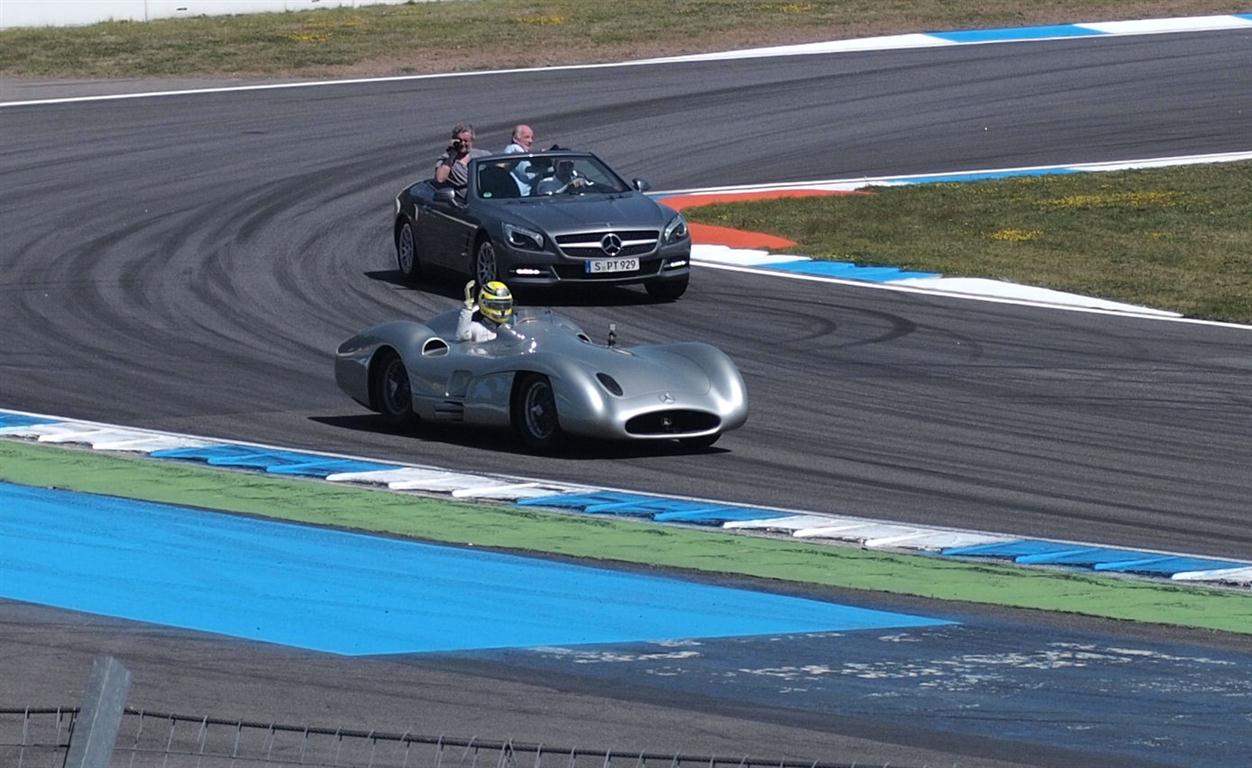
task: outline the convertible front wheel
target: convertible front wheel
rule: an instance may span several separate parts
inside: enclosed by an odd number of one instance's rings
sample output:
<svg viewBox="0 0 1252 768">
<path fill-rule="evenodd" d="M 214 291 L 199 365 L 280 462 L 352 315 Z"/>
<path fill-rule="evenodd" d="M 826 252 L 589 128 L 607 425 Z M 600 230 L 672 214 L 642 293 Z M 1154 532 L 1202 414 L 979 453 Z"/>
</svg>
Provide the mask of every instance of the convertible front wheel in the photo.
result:
<svg viewBox="0 0 1252 768">
<path fill-rule="evenodd" d="M 402 225 L 396 239 L 396 250 L 397 266 L 403 279 L 407 282 L 412 282 L 416 280 L 420 272 L 420 263 L 417 252 L 416 237 L 412 223 L 406 220 Z"/>
<path fill-rule="evenodd" d="M 475 253 L 474 268 L 474 276 L 479 286 L 484 286 L 488 283 L 497 280 L 498 270 L 495 249 L 490 239 L 484 239 L 479 245 Z"/>
<path fill-rule="evenodd" d="M 553 451 L 564 443 L 565 436 L 560 427 L 553 388 L 548 378 L 538 374 L 527 374 L 520 382 L 516 390 L 513 405 L 513 425 L 527 447 L 536 451 Z"/>
<path fill-rule="evenodd" d="M 373 404 L 388 424 L 392 426 L 404 426 L 415 420 L 409 376 L 402 360 L 394 351 L 386 350 L 381 353 L 374 370 L 371 382 Z"/>
</svg>

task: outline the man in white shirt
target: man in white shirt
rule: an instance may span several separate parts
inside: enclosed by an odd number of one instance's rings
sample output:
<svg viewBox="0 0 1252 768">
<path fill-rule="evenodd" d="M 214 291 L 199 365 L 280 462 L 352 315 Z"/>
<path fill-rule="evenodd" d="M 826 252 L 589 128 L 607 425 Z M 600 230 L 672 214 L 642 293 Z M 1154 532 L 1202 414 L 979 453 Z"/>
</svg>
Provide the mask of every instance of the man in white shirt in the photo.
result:
<svg viewBox="0 0 1252 768">
<path fill-rule="evenodd" d="M 511 137 L 511 143 L 504 149 L 505 154 L 526 153 L 531 153 L 534 139 L 534 133 L 530 126 L 522 123 L 514 127 Z M 511 170 L 522 196 L 528 196 L 534 176 L 531 172 L 531 165 L 529 161 L 521 161 Z"/>
</svg>

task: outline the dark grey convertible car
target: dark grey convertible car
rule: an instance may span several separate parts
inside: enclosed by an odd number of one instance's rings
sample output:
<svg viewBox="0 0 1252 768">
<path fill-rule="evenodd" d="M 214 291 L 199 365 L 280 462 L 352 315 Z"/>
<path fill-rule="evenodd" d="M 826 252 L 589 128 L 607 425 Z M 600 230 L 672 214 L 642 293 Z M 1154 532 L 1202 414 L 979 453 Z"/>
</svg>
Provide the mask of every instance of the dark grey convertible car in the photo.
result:
<svg viewBox="0 0 1252 768">
<path fill-rule="evenodd" d="M 348 395 L 396 425 L 416 419 L 483 426 L 511 427 L 531 449 L 545 451 L 558 448 L 566 434 L 628 441 L 675 441 L 694 450 L 712 445 L 722 433 L 743 426 L 749 412 L 745 382 L 732 360 L 713 346 L 696 342 L 627 346 L 595 342 L 569 319 L 549 310 L 526 308 L 516 311 L 514 322 L 493 341 L 455 341 L 458 309 L 437 315 L 425 323 L 398 321 L 372 327 L 343 342 L 336 351 L 335 378 Z"/>
<path fill-rule="evenodd" d="M 416 280 L 426 267 L 445 268 L 474 277 L 480 285 L 499 279 L 512 286 L 569 284 L 643 284 L 651 296 L 664 300 L 678 299 L 688 287 L 691 240 L 683 215 L 643 195 L 648 185 L 640 179 L 628 184 L 593 153 L 561 151 L 481 157 L 470 161 L 468 188 L 458 193 L 427 180 L 412 185 L 397 195 L 394 234 L 398 267 L 406 280 Z"/>
</svg>

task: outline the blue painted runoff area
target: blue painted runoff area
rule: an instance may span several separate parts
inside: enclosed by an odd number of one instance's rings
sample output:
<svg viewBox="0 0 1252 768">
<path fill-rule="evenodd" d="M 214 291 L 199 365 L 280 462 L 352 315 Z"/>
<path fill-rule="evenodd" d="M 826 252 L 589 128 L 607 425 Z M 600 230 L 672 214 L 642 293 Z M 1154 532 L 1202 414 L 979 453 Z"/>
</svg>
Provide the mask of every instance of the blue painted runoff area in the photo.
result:
<svg viewBox="0 0 1252 768">
<path fill-rule="evenodd" d="M 1057 38 L 1062 37 L 1080 37 L 1101 36 L 1107 33 L 1074 25 L 1051 25 L 1014 28 L 1004 28 L 928 33 L 928 36 L 960 43 L 1008 41 Z"/>
<path fill-rule="evenodd" d="M 338 654 L 359 655 L 520 648 L 940 626 L 950 621 L 528 558 L 222 514 L 169 505 L 0 483 L 0 597 L 43 605 Z"/>
<path fill-rule="evenodd" d="M 1213 559 L 1050 541 L 1020 540 L 943 549 L 944 556 L 985 557 L 1010 560 L 1022 565 L 1054 565 L 1086 568 L 1097 571 L 1119 572 L 1169 577 L 1177 573 L 1247 567 L 1246 563 Z"/>
<path fill-rule="evenodd" d="M 907 271 L 891 266 L 860 266 L 847 262 L 815 260 L 791 261 L 772 264 L 761 264 L 763 269 L 794 273 L 809 274 L 845 279 L 878 282 L 889 282 L 904 279 L 938 277 L 939 273 L 917 272 Z"/>
<path fill-rule="evenodd" d="M 920 184 L 951 183 L 961 183 L 1022 177 L 1031 177 L 1055 175 L 1070 175 L 1084 172 L 1073 168 L 1044 168 L 1038 169 L 940 174 L 929 176 L 915 176 L 903 181 L 905 185 Z"/>
<path fill-rule="evenodd" d="M 220 444 L 207 446 L 157 450 L 149 454 L 154 458 L 202 461 L 213 466 L 262 470 L 274 474 L 307 476 L 324 478 L 333 473 L 376 471 L 398 469 L 397 465 L 338 458 L 309 453 L 235 444 Z"/>
<path fill-rule="evenodd" d="M 26 427 L 41 424 L 55 423 L 58 420 L 8 412 L 0 412 L 0 428 L 13 427 Z"/>
</svg>

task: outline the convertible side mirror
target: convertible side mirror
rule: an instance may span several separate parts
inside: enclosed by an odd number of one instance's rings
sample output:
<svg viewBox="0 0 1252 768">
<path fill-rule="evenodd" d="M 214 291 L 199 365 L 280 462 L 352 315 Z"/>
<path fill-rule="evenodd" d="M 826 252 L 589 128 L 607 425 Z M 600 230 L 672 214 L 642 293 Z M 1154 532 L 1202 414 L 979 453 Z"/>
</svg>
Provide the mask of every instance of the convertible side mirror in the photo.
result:
<svg viewBox="0 0 1252 768">
<path fill-rule="evenodd" d="M 436 203 L 441 203 L 454 205 L 458 205 L 455 189 L 448 187 L 442 187 L 435 190 L 433 198 Z"/>
<path fill-rule="evenodd" d="M 636 178 L 631 182 L 635 189 L 641 192 L 645 192 L 651 189 L 650 183 L 644 179 Z"/>
</svg>

